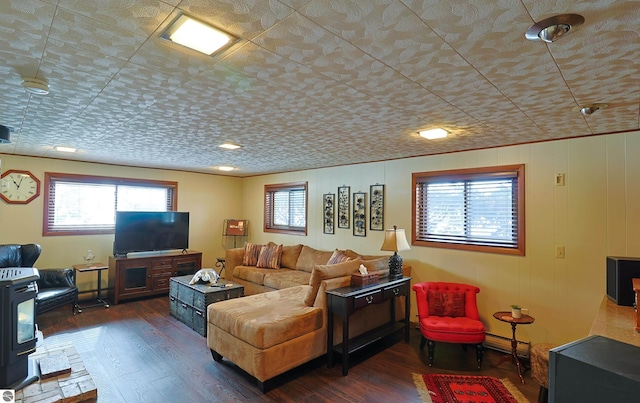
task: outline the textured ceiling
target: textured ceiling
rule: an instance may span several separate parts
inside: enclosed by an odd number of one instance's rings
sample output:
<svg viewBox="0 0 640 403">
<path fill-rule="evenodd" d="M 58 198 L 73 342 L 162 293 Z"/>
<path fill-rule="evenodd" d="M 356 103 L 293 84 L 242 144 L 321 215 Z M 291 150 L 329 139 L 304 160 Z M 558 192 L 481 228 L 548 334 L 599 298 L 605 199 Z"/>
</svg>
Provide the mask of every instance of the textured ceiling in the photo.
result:
<svg viewBox="0 0 640 403">
<path fill-rule="evenodd" d="M 0 145 L 0 153 L 57 158 L 212 173 L 219 164 L 238 167 L 231 175 L 243 176 L 299 170 L 639 129 L 640 91 L 640 2 L 615 0 L 472 0 L 98 0 L 0 0 L 0 124 L 13 127 L 12 144 Z M 202 19 L 240 38 L 238 42 L 217 57 L 206 57 L 171 44 L 158 37 L 181 12 Z M 585 23 L 553 45 L 525 40 L 524 33 L 534 22 L 560 13 L 576 13 L 585 17 Z M 30 95 L 21 87 L 22 77 L 46 78 L 50 85 L 49 96 Z M 448 139 L 429 141 L 418 137 L 417 130 L 439 126 L 452 133 Z M 610 106 L 589 116 L 580 115 L 577 106 L 603 102 Z M 216 146 L 227 141 L 243 145 L 241 150 L 225 151 Z M 74 155 L 54 151 L 53 146 L 70 146 L 79 149 Z"/>
</svg>

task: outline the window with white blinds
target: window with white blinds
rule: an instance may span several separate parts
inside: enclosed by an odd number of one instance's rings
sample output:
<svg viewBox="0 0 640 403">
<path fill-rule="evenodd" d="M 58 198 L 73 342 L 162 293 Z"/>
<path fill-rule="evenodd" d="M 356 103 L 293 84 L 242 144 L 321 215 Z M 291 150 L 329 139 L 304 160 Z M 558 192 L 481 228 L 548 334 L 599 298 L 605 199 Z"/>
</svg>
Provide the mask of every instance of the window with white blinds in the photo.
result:
<svg viewBox="0 0 640 403">
<path fill-rule="evenodd" d="M 45 194 L 43 235 L 65 235 L 113 233 L 115 225 L 115 211 L 175 211 L 177 196 L 177 182 L 152 181 L 118 178 L 52 173 L 45 173 Z"/>
<path fill-rule="evenodd" d="M 471 250 L 498 253 L 524 255 L 524 165 L 507 166 L 448 171 L 413 173 L 414 196 L 413 201 L 415 217 L 413 228 L 413 243 L 417 245 Z"/>
<path fill-rule="evenodd" d="M 288 233 L 293 234 L 306 235 L 307 231 L 307 182 L 292 183 L 273 185 L 265 185 L 264 232 Z"/>
</svg>

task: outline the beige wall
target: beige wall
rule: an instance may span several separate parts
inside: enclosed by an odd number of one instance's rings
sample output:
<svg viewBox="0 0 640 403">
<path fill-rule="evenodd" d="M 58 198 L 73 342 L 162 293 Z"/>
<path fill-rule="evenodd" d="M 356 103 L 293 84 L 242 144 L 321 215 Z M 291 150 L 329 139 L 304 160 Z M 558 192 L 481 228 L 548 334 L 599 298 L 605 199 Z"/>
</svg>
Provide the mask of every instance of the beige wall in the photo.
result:
<svg viewBox="0 0 640 403">
<path fill-rule="evenodd" d="M 607 255 L 640 256 L 640 232 L 636 228 L 640 222 L 640 131 L 628 134 L 609 135 L 367 164 L 312 170 L 242 179 L 162 170 L 141 169 L 2 155 L 2 169 L 28 169 L 42 179 L 45 171 L 170 180 L 179 182 L 179 210 L 192 212 L 191 247 L 204 252 L 204 267 L 212 267 L 216 257 L 223 255 L 221 228 L 224 217 L 249 219 L 249 240 L 256 242 L 274 241 L 285 244 L 304 243 L 320 249 L 350 248 L 365 254 L 386 254 L 379 251 L 383 238 L 383 232 L 367 230 L 367 237 L 354 237 L 351 229 L 336 229 L 335 235 L 322 234 L 322 194 L 337 192 L 337 186 L 346 185 L 353 191 L 369 192 L 369 186 L 376 183 L 385 184 L 385 227 L 396 225 L 411 232 L 411 172 L 522 163 L 526 164 L 526 257 L 519 257 L 414 246 L 400 255 L 413 266 L 412 283 L 431 280 L 470 282 L 481 287 L 479 303 L 482 319 L 490 332 L 510 337 L 510 326 L 492 318 L 493 311 L 506 310 L 511 303 L 520 303 L 537 319 L 533 325 L 518 327 L 518 338 L 535 342 L 563 343 L 586 336 L 605 291 L 605 259 Z M 80 261 L 87 249 L 92 249 L 99 259 L 106 261 L 111 252 L 113 236 L 41 237 L 42 195 L 27 206 L 0 204 L 0 243 L 38 242 L 42 244 L 44 252 L 37 265 L 41 267 L 67 267 Z M 263 185 L 296 181 L 309 181 L 309 232 L 307 236 L 263 234 Z M 566 173 L 565 187 L 555 186 L 555 173 Z M 566 259 L 554 258 L 557 245 L 566 246 Z M 416 313 L 412 303 L 412 319 Z"/>
<path fill-rule="evenodd" d="M 38 243 L 42 245 L 43 253 L 36 263 L 36 267 L 43 268 L 70 267 L 74 264 L 83 263 L 82 258 L 90 248 L 96 256 L 96 261 L 107 263 L 112 251 L 113 235 L 42 236 L 44 172 L 54 172 L 174 181 L 178 182 L 178 211 L 190 211 L 190 249 L 203 252 L 203 267 L 213 267 L 216 257 L 224 256 L 224 249 L 222 241 L 222 224 L 224 219 L 241 216 L 241 207 L 237 201 L 242 199 L 241 179 L 223 176 L 181 172 L 168 170 L 134 168 L 39 158 L 34 158 L 0 154 L 2 172 L 11 169 L 28 170 L 41 180 L 41 195 L 28 205 L 11 205 L 0 201 L 0 244 L 11 243 Z M 81 291 L 95 289 L 97 283 L 96 274 L 85 273 L 78 276 L 78 285 Z M 107 286 L 107 275 L 102 276 L 103 287 Z"/>
<path fill-rule="evenodd" d="M 322 235 L 322 193 L 337 193 L 337 186 L 350 185 L 352 191 L 369 191 L 369 186 L 378 183 L 386 185 L 385 227 L 396 225 L 411 232 L 411 173 L 424 171 L 524 163 L 526 172 L 526 256 L 520 257 L 413 246 L 411 250 L 400 254 L 413 268 L 413 283 L 432 280 L 468 282 L 480 286 L 479 303 L 482 319 L 490 332 L 510 337 L 510 326 L 494 319 L 491 315 L 497 310 L 508 310 L 511 303 L 522 304 L 536 320 L 532 325 L 518 327 L 518 338 L 535 342 L 563 343 L 587 336 L 596 311 L 605 293 L 605 259 L 607 255 L 640 256 L 640 192 L 640 133 L 600 136 L 377 163 L 314 170 L 244 179 L 243 211 L 251 223 L 250 240 L 257 242 L 273 241 L 286 244 L 304 243 L 320 249 L 350 248 L 362 253 L 379 255 L 384 233 L 367 229 L 367 237 L 354 237 L 351 229 L 336 229 L 336 235 Z M 307 237 L 267 234 L 262 232 L 263 184 L 309 181 L 309 233 Z M 555 173 L 564 173 L 567 179 L 564 187 L 555 186 Z M 563 260 L 555 258 L 555 246 L 566 246 L 566 256 Z M 417 312 L 412 304 L 412 320 Z"/>
</svg>

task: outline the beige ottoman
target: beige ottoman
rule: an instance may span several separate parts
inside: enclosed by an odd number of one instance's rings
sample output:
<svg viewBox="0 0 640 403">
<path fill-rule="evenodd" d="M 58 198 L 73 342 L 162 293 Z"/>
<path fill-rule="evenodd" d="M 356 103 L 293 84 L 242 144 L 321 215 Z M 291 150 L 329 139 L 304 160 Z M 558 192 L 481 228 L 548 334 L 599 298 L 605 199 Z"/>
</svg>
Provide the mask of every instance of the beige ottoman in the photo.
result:
<svg viewBox="0 0 640 403">
<path fill-rule="evenodd" d="M 547 402 L 548 392 L 549 361 L 549 350 L 557 346 L 558 345 L 547 343 L 532 345 L 530 352 L 530 360 L 531 364 L 532 378 L 541 385 L 538 397 L 538 402 L 542 403 Z"/>
</svg>

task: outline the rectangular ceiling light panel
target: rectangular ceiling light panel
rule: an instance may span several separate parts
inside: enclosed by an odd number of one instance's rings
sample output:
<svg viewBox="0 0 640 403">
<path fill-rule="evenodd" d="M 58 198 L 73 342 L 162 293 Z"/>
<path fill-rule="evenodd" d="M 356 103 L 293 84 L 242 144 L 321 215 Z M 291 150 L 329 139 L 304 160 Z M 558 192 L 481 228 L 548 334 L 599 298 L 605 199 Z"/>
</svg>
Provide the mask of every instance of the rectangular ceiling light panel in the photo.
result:
<svg viewBox="0 0 640 403">
<path fill-rule="evenodd" d="M 185 15 L 181 15 L 165 32 L 162 36 L 163 38 L 198 51 L 207 55 L 211 55 L 226 45 L 232 40 L 231 36 L 209 25 L 203 23 Z"/>
</svg>

